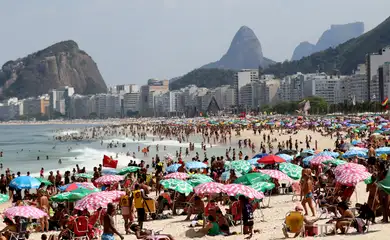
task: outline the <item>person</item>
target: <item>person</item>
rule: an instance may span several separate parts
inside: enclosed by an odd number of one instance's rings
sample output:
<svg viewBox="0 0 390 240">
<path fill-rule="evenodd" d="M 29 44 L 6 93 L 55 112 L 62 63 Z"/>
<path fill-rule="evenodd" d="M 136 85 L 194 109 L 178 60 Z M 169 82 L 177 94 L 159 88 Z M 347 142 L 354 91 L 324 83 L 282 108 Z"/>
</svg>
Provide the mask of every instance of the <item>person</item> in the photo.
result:
<svg viewBox="0 0 390 240">
<path fill-rule="evenodd" d="M 126 194 L 121 197 L 120 200 L 120 205 L 122 214 L 124 221 L 124 225 L 126 233 L 127 235 L 128 233 L 129 221 L 130 219 L 130 223 L 132 223 L 134 219 L 133 218 L 133 210 L 132 206 L 133 206 L 132 202 L 130 199 L 130 190 L 128 189 L 126 189 Z"/>
<path fill-rule="evenodd" d="M 161 237 L 161 238 L 166 237 L 163 239 L 167 238 L 170 240 L 174 240 L 173 236 L 168 234 L 161 234 L 159 233 L 156 235 L 155 236 L 152 230 L 143 230 L 136 224 L 132 224 L 130 227 L 130 228 L 135 234 L 137 239 L 147 239 L 148 236 Z"/>
<path fill-rule="evenodd" d="M 311 175 L 311 169 L 307 168 L 302 170 L 302 189 L 303 199 L 301 202 L 302 206 L 303 206 L 305 211 L 305 215 L 309 215 L 308 214 L 306 203 L 308 203 L 312 213 L 312 216 L 315 217 L 315 212 L 313 204 L 313 183 Z"/>
<path fill-rule="evenodd" d="M 207 219 L 208 221 L 206 225 L 201 230 L 200 228 L 200 232 L 201 232 L 210 236 L 216 236 L 220 234 L 221 234 L 220 229 L 218 223 L 217 223 L 215 218 L 211 215 L 209 215 Z"/>
<path fill-rule="evenodd" d="M 195 196 L 194 198 L 194 202 L 193 206 L 189 207 L 187 216 L 185 220 L 186 221 L 190 220 L 191 215 L 194 214 L 203 214 L 204 212 L 204 203 L 202 199 L 198 196 Z"/>
<path fill-rule="evenodd" d="M 48 198 L 44 192 L 45 191 L 38 191 L 38 200 L 37 198 L 38 204 L 38 208 L 45 212 L 45 213 L 49 214 L 49 211 L 50 207 Z M 44 216 L 44 217 L 40 219 L 41 229 L 42 232 L 47 231 L 49 231 L 49 227 L 48 216 Z"/>
<path fill-rule="evenodd" d="M 4 234 L 4 237 L 8 240 L 11 238 L 11 234 L 12 232 L 15 233 L 17 232 L 17 225 L 10 219 L 6 217 L 3 222 L 7 225 L 1 230 L 0 229 L 0 234 Z"/>
<path fill-rule="evenodd" d="M 114 234 L 116 234 L 123 240 L 124 238 L 116 229 L 114 223 L 113 216 L 115 212 L 115 207 L 112 202 L 107 205 L 107 212 L 104 217 L 103 226 L 103 233 L 101 237 L 102 240 L 114 240 Z"/>
<path fill-rule="evenodd" d="M 239 198 L 241 209 L 242 218 L 243 222 L 243 234 L 249 234 L 248 238 L 251 238 L 253 234 L 253 229 L 254 223 L 253 218 L 254 220 L 253 211 L 253 207 L 251 203 L 249 202 L 248 198 L 243 195 L 240 195 Z"/>
<path fill-rule="evenodd" d="M 146 213 L 144 207 L 144 200 L 147 200 L 152 199 L 146 196 L 144 190 L 142 189 L 140 189 L 140 185 L 139 184 L 135 184 L 134 189 L 136 189 L 132 192 L 134 201 L 134 206 L 136 209 L 137 210 L 138 224 L 141 229 L 143 228 L 143 223 L 146 219 Z"/>
<path fill-rule="evenodd" d="M 292 226 L 292 224 L 289 226 L 286 225 L 286 221 L 285 224 L 283 226 L 282 231 L 285 237 L 289 239 L 288 232 L 296 233 L 295 234 L 294 238 L 298 237 L 302 232 L 299 228 L 299 222 L 297 221 L 293 221 L 294 225 L 297 224 L 296 226 Z M 299 217 L 303 218 L 303 223 L 307 226 L 311 226 L 320 219 L 318 218 L 313 220 L 309 220 L 306 216 L 305 217 L 302 213 L 304 210 L 302 206 L 301 205 L 297 205 L 295 208 L 295 212 L 290 212 L 293 213 L 298 213 L 300 214 L 296 216 L 301 216 Z M 294 216 L 295 218 L 295 215 Z M 295 229 L 292 229 L 293 228 Z"/>
<path fill-rule="evenodd" d="M 354 218 L 354 215 L 351 210 L 349 210 L 348 204 L 345 202 L 340 202 L 339 204 L 338 202 L 337 208 L 341 215 L 341 217 L 339 218 L 335 218 L 329 221 L 329 223 L 336 221 L 336 227 L 332 232 L 332 233 L 336 233 L 337 230 L 340 230 L 342 234 L 346 233 L 347 230 L 351 223 Z"/>
</svg>

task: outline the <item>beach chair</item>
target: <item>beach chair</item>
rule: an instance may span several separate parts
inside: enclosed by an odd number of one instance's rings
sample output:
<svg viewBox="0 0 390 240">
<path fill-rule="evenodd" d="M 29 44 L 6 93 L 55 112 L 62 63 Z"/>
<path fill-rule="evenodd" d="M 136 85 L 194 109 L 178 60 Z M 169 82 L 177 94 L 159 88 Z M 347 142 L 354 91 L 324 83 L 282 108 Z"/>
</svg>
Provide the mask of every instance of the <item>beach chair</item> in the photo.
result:
<svg viewBox="0 0 390 240">
<path fill-rule="evenodd" d="M 291 211 L 286 214 L 285 221 L 283 224 L 283 230 L 287 236 L 287 237 L 291 237 L 289 235 L 289 233 L 292 233 L 299 236 L 300 235 L 304 236 L 304 217 L 301 212 L 297 211 Z"/>
<path fill-rule="evenodd" d="M 269 191 L 264 192 L 265 198 L 261 199 L 260 201 L 263 208 L 268 208 L 270 206 L 270 202 L 272 193 L 272 190 L 267 190 Z"/>
<path fill-rule="evenodd" d="M 301 195 L 301 187 L 299 182 L 295 182 L 291 184 L 293 193 L 292 200 L 293 202 L 295 198 L 298 202 L 298 200 Z"/>
<path fill-rule="evenodd" d="M 17 232 L 10 232 L 10 240 L 23 240 L 28 238 L 28 233 L 27 229 L 28 225 L 28 219 L 24 218 L 19 218 L 18 220 L 14 219 L 18 222 L 16 222 L 17 226 Z"/>
<path fill-rule="evenodd" d="M 89 235 L 88 237 L 89 231 L 88 224 L 89 226 L 88 218 L 85 216 L 80 216 L 74 219 L 74 223 L 73 234 L 72 239 L 79 240 L 89 240 Z"/>
</svg>

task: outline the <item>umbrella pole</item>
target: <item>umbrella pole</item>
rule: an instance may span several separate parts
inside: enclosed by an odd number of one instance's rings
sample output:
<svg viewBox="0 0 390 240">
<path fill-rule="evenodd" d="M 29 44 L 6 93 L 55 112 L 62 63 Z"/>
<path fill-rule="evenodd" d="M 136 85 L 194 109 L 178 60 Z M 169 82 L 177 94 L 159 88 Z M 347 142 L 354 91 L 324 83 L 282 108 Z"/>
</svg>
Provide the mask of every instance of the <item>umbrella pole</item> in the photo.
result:
<svg viewBox="0 0 390 240">
<path fill-rule="evenodd" d="M 174 192 L 174 197 L 172 209 L 172 215 L 176 215 L 176 211 L 175 206 L 176 196 L 177 192 L 175 190 Z"/>
</svg>

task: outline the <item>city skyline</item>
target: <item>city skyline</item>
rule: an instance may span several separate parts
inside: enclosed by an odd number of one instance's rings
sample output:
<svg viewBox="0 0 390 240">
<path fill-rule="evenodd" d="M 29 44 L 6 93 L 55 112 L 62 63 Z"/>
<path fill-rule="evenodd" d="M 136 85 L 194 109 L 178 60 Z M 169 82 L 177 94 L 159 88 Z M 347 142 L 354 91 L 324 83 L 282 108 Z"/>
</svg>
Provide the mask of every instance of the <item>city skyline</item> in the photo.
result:
<svg viewBox="0 0 390 240">
<path fill-rule="evenodd" d="M 79 1 L 72 0 L 64 2 L 41 1 L 37 2 L 22 2 L 0 1 L 0 21 L 7 24 L 2 24 L 2 43 L 0 47 L 0 64 L 22 57 L 60 41 L 72 39 L 95 60 L 104 79 L 108 85 L 131 83 L 141 84 L 150 78 L 168 79 L 182 75 L 200 66 L 219 59 L 226 51 L 235 33 L 243 24 L 254 30 L 262 45 L 264 56 L 276 61 L 282 61 L 290 58 L 295 47 L 302 41 L 316 42 L 321 34 L 333 24 L 343 24 L 358 21 L 364 22 L 366 31 L 370 30 L 388 17 L 386 10 L 390 5 L 389 1 L 379 0 L 374 3 L 356 0 L 317 2 L 313 3 L 303 0 L 291 2 L 283 1 L 248 1 L 244 4 L 233 0 L 184 2 L 175 0 L 155 1 L 120 1 L 110 2 L 98 0 L 94 1 Z"/>
</svg>

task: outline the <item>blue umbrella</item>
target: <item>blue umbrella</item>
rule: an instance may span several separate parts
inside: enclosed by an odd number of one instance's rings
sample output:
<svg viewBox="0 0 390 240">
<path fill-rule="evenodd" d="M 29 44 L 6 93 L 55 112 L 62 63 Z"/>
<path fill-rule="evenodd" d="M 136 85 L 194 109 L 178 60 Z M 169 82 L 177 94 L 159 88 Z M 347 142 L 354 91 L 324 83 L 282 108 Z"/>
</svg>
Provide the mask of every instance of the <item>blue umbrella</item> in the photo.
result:
<svg viewBox="0 0 390 240">
<path fill-rule="evenodd" d="M 350 150 L 346 152 L 341 156 L 344 158 L 360 157 L 367 158 L 367 153 L 366 153 L 362 151 L 354 150 Z"/>
<path fill-rule="evenodd" d="M 306 149 L 302 151 L 302 153 L 315 154 L 315 151 L 311 149 Z"/>
<path fill-rule="evenodd" d="M 314 155 L 312 156 L 310 156 L 303 159 L 302 161 L 305 166 L 309 166 L 310 161 L 315 157 Z"/>
<path fill-rule="evenodd" d="M 10 182 L 10 186 L 13 188 L 18 189 L 38 189 L 41 184 L 41 182 L 37 179 L 33 177 L 27 176 L 19 176 L 21 177 L 17 177 Z"/>
<path fill-rule="evenodd" d="M 335 152 L 328 151 L 325 151 L 321 152 L 315 155 L 318 156 L 330 156 L 334 158 L 337 158 L 339 155 L 339 153 Z"/>
<path fill-rule="evenodd" d="M 170 166 L 166 168 L 166 172 L 170 173 L 175 172 L 177 172 L 179 167 L 182 165 L 180 164 L 172 164 L 174 165 L 170 165 Z"/>
<path fill-rule="evenodd" d="M 293 156 L 291 156 L 287 154 L 278 154 L 276 155 L 282 158 L 288 162 L 291 162 L 289 161 L 293 160 Z"/>
<path fill-rule="evenodd" d="M 118 171 L 116 169 L 112 169 L 108 168 L 106 169 L 102 169 L 102 173 L 106 175 L 114 175 L 118 174 Z"/>
<path fill-rule="evenodd" d="M 383 147 L 376 149 L 376 153 L 379 155 L 385 154 L 389 154 L 390 152 L 390 147 Z"/>
<path fill-rule="evenodd" d="M 259 153 L 254 156 L 251 158 L 261 158 L 268 155 L 267 153 Z"/>
<path fill-rule="evenodd" d="M 202 169 L 207 168 L 207 165 L 205 163 L 194 161 L 189 161 L 191 162 L 187 162 L 185 163 L 186 167 L 186 168 L 191 169 Z"/>
<path fill-rule="evenodd" d="M 353 145 L 356 145 L 362 142 L 360 141 L 362 140 L 354 140 L 350 143 Z"/>
<path fill-rule="evenodd" d="M 221 178 L 222 181 L 227 181 L 230 177 L 230 171 L 226 171 L 222 173 L 220 178 Z M 242 174 L 238 173 L 240 172 L 235 171 L 235 176 L 236 174 L 237 178 L 242 176 Z"/>
<path fill-rule="evenodd" d="M 247 160 L 251 165 L 258 166 L 259 164 L 257 161 L 260 159 L 258 158 L 253 158 L 249 160 Z"/>
</svg>

